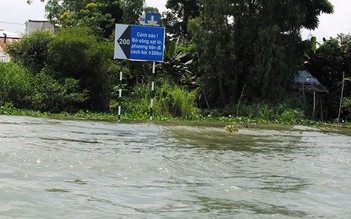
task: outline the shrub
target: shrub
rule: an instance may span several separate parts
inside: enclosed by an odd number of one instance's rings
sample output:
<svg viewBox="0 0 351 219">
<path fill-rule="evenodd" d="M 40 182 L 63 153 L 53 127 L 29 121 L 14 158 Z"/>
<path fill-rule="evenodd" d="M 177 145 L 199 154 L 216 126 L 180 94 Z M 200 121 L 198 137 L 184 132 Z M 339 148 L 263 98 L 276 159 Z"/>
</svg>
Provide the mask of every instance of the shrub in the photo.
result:
<svg viewBox="0 0 351 219">
<path fill-rule="evenodd" d="M 47 65 L 55 79 L 69 78 L 73 78 L 80 81 L 80 85 L 81 91 L 85 90 L 89 90 L 89 97 L 86 102 L 84 107 L 96 111 L 104 111 L 108 110 L 111 96 L 112 86 L 112 76 L 115 70 L 111 57 L 113 57 L 113 44 L 98 42 L 97 38 L 92 33 L 90 29 L 81 27 L 79 28 L 70 28 L 62 29 L 49 45 Z"/>
<path fill-rule="evenodd" d="M 281 114 L 277 116 L 277 121 L 281 123 L 288 124 L 295 124 L 302 120 L 304 116 L 302 111 L 295 109 L 285 109 Z"/>
<path fill-rule="evenodd" d="M 87 93 L 78 91 L 79 86 L 78 85 L 79 81 L 71 78 L 65 78 L 62 84 L 58 82 L 60 81 L 55 80 L 44 71 L 43 71 L 35 77 L 34 85 L 35 89 L 35 94 L 30 97 L 29 98 L 32 104 L 32 109 L 41 111 L 57 113 L 63 111 L 70 112 L 78 110 L 78 105 L 85 101 L 87 97 Z"/>
<path fill-rule="evenodd" d="M 155 102 L 154 111 L 156 116 L 168 116 L 183 117 L 195 115 L 199 113 L 199 109 L 194 106 L 196 95 L 196 91 L 190 92 L 166 81 L 156 89 Z M 124 108 L 127 113 L 136 114 L 148 114 L 150 107 L 150 94 L 151 92 L 149 86 L 143 85 L 136 85 L 133 89 L 126 100 L 123 103 Z"/>
<path fill-rule="evenodd" d="M 48 44 L 52 41 L 53 37 L 49 32 L 45 31 L 38 31 L 26 36 L 18 42 L 9 45 L 9 52 L 15 62 L 19 63 L 24 66 L 29 70 L 34 73 L 39 73 L 45 65 L 46 58 L 48 53 Z"/>
<path fill-rule="evenodd" d="M 194 105 L 196 98 L 196 90 L 190 92 L 180 87 L 170 83 L 166 81 L 157 91 L 157 101 L 155 106 L 155 110 L 159 112 L 166 112 L 171 115 L 177 117 L 185 116 L 189 116 L 200 113 L 199 111 Z"/>
<path fill-rule="evenodd" d="M 131 114 L 147 114 L 149 113 L 150 103 L 150 90 L 147 85 L 141 84 L 134 86 L 126 98 L 123 99 L 123 110 L 128 113 Z"/>
<path fill-rule="evenodd" d="M 12 103 L 15 107 L 22 108 L 28 107 L 29 103 L 27 97 L 32 95 L 35 92 L 31 84 L 31 78 L 29 72 L 24 68 L 12 62 L 8 63 L 0 63 L 0 96 L 2 103 L 2 105 L 8 102 Z"/>
<path fill-rule="evenodd" d="M 47 81 L 54 87 L 50 88 L 57 91 L 59 85 L 65 86 L 66 77 L 81 81 L 75 85 L 78 91 L 86 94 L 85 90 L 89 90 L 89 96 L 80 107 L 96 111 L 104 111 L 108 110 L 112 87 L 112 76 L 116 70 L 115 70 L 112 58 L 113 56 L 113 42 L 99 42 L 90 29 L 82 27 L 62 28 L 58 34 L 54 36 L 47 32 L 36 32 L 23 38 L 21 41 L 12 45 L 9 50 L 15 62 L 19 63 L 31 72 L 34 79 L 36 74 L 40 74 L 43 69 L 50 75 L 51 79 L 59 81 L 61 83 L 51 83 L 51 80 Z M 39 104 L 44 97 L 41 96 L 41 92 L 37 92 L 35 97 L 29 99 L 35 101 L 36 108 L 44 109 L 48 109 L 49 103 L 44 107 Z M 49 110 L 54 111 L 59 110 L 51 104 L 55 108 Z M 48 85 L 45 89 L 49 90 Z"/>
<path fill-rule="evenodd" d="M 350 113 L 351 111 L 351 97 L 347 97 L 343 99 L 342 108 L 343 106 L 343 111 L 346 111 L 348 116 L 347 115 L 346 119 L 350 119 L 351 117 Z"/>
</svg>

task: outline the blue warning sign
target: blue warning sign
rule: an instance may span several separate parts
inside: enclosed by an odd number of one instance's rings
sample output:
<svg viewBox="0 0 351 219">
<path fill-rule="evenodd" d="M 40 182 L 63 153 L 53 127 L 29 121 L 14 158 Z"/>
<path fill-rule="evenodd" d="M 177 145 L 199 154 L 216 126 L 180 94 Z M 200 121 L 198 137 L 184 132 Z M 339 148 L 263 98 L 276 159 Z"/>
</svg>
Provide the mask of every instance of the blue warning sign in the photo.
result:
<svg viewBox="0 0 351 219">
<path fill-rule="evenodd" d="M 132 25 L 116 24 L 115 48 L 115 52 L 114 59 L 125 59 L 139 61 L 148 61 L 163 62 L 164 56 L 165 27 L 140 26 L 136 25 Z"/>
</svg>

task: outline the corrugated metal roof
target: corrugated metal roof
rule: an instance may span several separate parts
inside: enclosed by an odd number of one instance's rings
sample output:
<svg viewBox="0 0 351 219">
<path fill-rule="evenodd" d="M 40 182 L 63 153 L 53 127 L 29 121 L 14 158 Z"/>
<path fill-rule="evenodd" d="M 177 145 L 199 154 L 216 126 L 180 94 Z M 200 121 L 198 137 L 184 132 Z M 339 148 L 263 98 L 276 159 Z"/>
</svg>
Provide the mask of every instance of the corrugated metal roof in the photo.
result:
<svg viewBox="0 0 351 219">
<path fill-rule="evenodd" d="M 300 91 L 304 91 L 308 92 L 309 91 L 323 93 L 327 93 L 329 92 L 327 88 L 322 85 L 315 77 L 313 77 L 311 73 L 305 70 L 303 71 L 298 71 L 294 76 L 294 83 L 298 85 L 299 85 L 298 88 Z"/>
<path fill-rule="evenodd" d="M 320 83 L 316 78 L 312 76 L 312 74 L 305 70 L 303 71 L 298 71 L 294 76 L 294 82 L 298 84 L 303 84 L 308 85 L 306 84 L 313 85 L 320 85 Z"/>
</svg>

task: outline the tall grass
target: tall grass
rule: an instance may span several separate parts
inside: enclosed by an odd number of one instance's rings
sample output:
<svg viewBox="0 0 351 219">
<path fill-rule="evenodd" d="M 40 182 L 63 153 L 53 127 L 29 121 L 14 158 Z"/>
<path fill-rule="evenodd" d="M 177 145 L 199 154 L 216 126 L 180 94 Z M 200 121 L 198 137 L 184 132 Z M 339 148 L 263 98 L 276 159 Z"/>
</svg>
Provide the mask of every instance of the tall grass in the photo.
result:
<svg viewBox="0 0 351 219">
<path fill-rule="evenodd" d="M 155 109 L 160 113 L 165 112 L 172 116 L 177 117 L 187 117 L 198 114 L 199 112 L 198 108 L 194 106 L 196 98 L 196 90 L 190 91 L 170 83 L 166 81 L 157 91 L 157 95 L 158 95 Z"/>
<path fill-rule="evenodd" d="M 188 117 L 190 116 L 199 114 L 199 109 L 195 105 L 196 95 L 196 91 L 189 91 L 167 81 L 165 81 L 156 88 L 156 92 L 154 104 L 154 112 L 156 116 Z M 128 114 L 144 114 L 148 115 L 150 108 L 150 92 L 151 94 L 150 86 L 146 85 L 137 85 L 129 92 L 128 97 L 124 99 L 123 104 L 124 111 Z"/>
</svg>

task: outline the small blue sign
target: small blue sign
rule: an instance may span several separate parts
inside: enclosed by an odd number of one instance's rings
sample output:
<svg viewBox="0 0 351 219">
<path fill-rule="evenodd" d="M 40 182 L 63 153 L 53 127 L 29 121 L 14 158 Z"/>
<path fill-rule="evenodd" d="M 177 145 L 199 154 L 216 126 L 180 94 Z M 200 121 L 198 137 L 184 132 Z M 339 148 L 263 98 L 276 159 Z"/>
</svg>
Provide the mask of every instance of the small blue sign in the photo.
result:
<svg viewBox="0 0 351 219">
<path fill-rule="evenodd" d="M 161 24 L 161 17 L 159 13 L 152 13 L 146 12 L 145 17 L 145 25 L 156 26 L 160 26 Z"/>
<path fill-rule="evenodd" d="M 116 26 L 115 59 L 125 59 L 139 61 L 146 61 L 163 62 L 164 56 L 165 28 L 161 27 L 140 26 L 134 25 L 129 25 L 117 24 Z"/>
</svg>

